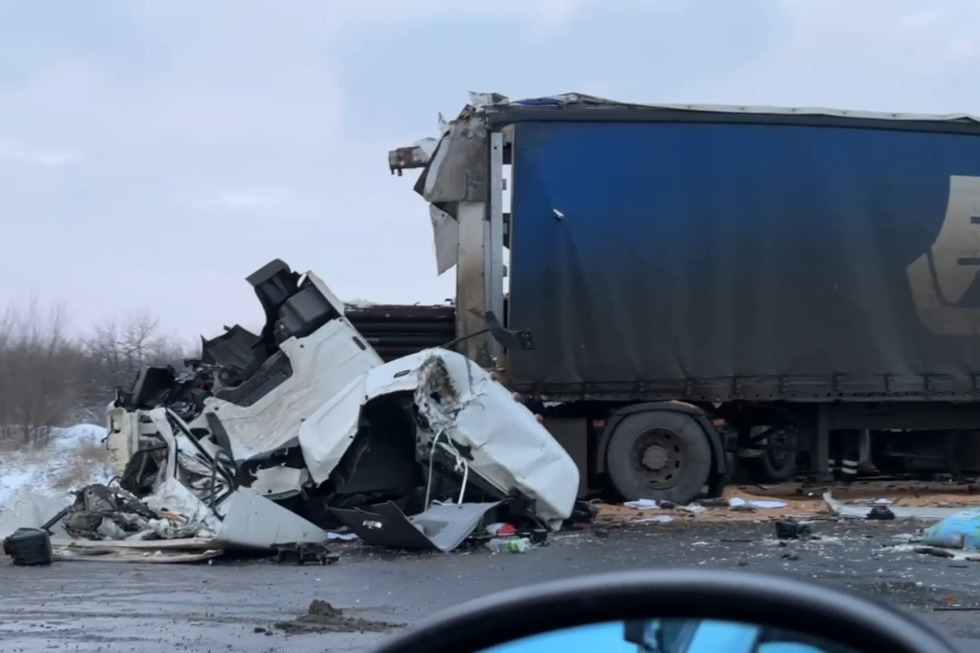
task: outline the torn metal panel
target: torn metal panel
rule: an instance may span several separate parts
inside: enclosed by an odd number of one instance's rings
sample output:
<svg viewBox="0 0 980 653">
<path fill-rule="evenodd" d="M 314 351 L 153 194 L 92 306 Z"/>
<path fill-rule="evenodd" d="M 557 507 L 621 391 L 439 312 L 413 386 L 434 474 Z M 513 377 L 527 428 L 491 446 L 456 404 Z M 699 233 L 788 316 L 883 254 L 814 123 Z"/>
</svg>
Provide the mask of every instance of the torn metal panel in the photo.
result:
<svg viewBox="0 0 980 653">
<path fill-rule="evenodd" d="M 415 188 L 431 204 L 452 204 L 465 201 L 483 201 L 488 191 L 487 127 L 482 117 L 475 114 L 461 116 L 451 123 L 432 154 Z"/>
<path fill-rule="evenodd" d="M 322 483 L 328 479 L 349 447 L 360 427 L 361 412 L 365 404 L 377 397 L 393 393 L 414 391 L 419 383 L 411 373 L 418 357 L 432 350 L 426 350 L 415 355 L 398 359 L 371 370 L 354 381 L 324 404 L 303 423 L 300 429 L 299 442 L 310 473 L 315 482 Z"/>
<path fill-rule="evenodd" d="M 345 443 L 357 433 L 362 406 L 375 397 L 411 391 L 416 408 L 425 421 L 425 431 L 420 433 L 420 447 L 444 450 L 468 470 L 488 482 L 504 497 L 516 491 L 534 501 L 536 514 L 555 528 L 572 513 L 579 481 L 579 472 L 572 459 L 526 407 L 515 401 L 511 393 L 474 362 L 455 352 L 432 349 L 388 363 L 371 371 L 305 422 L 301 430 L 300 443 L 313 479 L 319 483 L 328 478 L 346 449 Z"/>
<path fill-rule="evenodd" d="M 323 406 L 325 400 L 336 395 L 367 371 L 382 364 L 380 357 L 361 340 L 358 332 L 344 318 L 332 321 L 306 338 L 286 340 L 279 346 L 291 363 L 292 373 L 277 388 L 249 405 L 239 405 L 214 397 L 205 401 L 204 420 L 210 414 L 219 418 L 231 448 L 231 454 L 236 461 L 244 461 L 290 445 L 298 438 L 303 421 Z"/>
<path fill-rule="evenodd" d="M 312 272 L 308 271 L 304 277 L 326 298 L 329 303 L 340 315 L 344 315 L 345 309 L 345 305 L 332 291 L 322 279 Z"/>
<path fill-rule="evenodd" d="M 303 488 L 310 480 L 309 471 L 303 468 L 292 467 L 283 464 L 272 467 L 262 468 L 249 472 L 254 479 L 249 488 L 257 494 L 273 501 L 286 499 L 301 493 Z"/>
<path fill-rule="evenodd" d="M 139 414 L 110 404 L 107 417 L 108 433 L 106 440 L 106 447 L 108 451 L 110 464 L 116 475 L 122 476 L 128 464 L 140 447 Z"/>
<path fill-rule="evenodd" d="M 191 490 L 174 478 L 166 478 L 154 493 L 145 499 L 145 505 L 159 513 L 175 513 L 183 517 L 187 522 L 198 525 L 199 536 L 211 542 L 212 548 L 235 549 L 271 549 L 278 545 L 301 543 L 323 543 L 329 539 L 328 533 L 300 516 L 247 488 L 238 488 L 212 509 Z"/>
<path fill-rule="evenodd" d="M 433 228 L 437 270 L 439 276 L 457 264 L 457 245 L 459 237 L 459 222 L 450 215 L 435 205 L 430 205 L 430 217 Z"/>
<path fill-rule="evenodd" d="M 416 403 L 432 429 L 446 434 L 456 446 L 465 448 L 468 468 L 508 495 L 515 490 L 534 501 L 536 514 L 555 528 L 572 514 L 579 482 L 579 470 L 569 455 L 525 406 L 514 400 L 512 393 L 471 360 L 453 352 L 433 350 L 420 367 Z"/>
<path fill-rule="evenodd" d="M 213 542 L 224 549 L 245 549 L 268 550 L 282 545 L 324 543 L 328 541 L 329 534 L 293 512 L 245 488 L 237 490 L 222 507 L 223 520 Z"/>
<path fill-rule="evenodd" d="M 370 545 L 413 550 L 436 550 L 447 552 L 456 548 L 474 531 L 487 512 L 499 506 L 501 502 L 452 504 L 434 504 L 424 512 L 408 517 L 392 502 L 374 506 L 368 510 L 355 509 L 349 510 L 334 509 L 334 513 L 366 544 Z"/>
<path fill-rule="evenodd" d="M 954 515 L 962 511 L 962 507 L 949 508 L 941 507 L 917 506 L 910 507 L 890 505 L 889 509 L 894 515 L 896 519 L 911 519 L 933 521 L 938 521 Z M 834 499 L 831 493 L 827 492 L 822 497 L 832 514 L 845 518 L 860 519 L 867 519 L 868 515 L 875 506 L 864 504 L 845 504 Z"/>
</svg>

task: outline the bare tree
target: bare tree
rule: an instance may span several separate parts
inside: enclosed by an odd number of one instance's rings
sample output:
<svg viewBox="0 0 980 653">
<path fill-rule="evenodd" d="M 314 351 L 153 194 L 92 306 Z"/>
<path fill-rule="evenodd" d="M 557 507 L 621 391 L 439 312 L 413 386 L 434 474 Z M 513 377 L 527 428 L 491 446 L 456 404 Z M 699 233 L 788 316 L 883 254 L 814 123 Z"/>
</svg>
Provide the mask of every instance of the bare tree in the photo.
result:
<svg viewBox="0 0 980 653">
<path fill-rule="evenodd" d="M 91 336 L 84 341 L 84 348 L 87 358 L 84 375 L 87 401 L 109 402 L 113 388 L 130 384 L 140 369 L 146 366 L 170 364 L 180 361 L 185 355 L 184 349 L 176 339 L 162 334 L 159 325 L 159 320 L 147 308 L 132 313 L 120 319 L 109 319 L 95 326 Z"/>
<path fill-rule="evenodd" d="M 63 306 L 57 305 L 45 311 L 35 294 L 24 309 L 9 306 L 0 321 L 0 419 L 4 435 L 10 437 L 16 430 L 26 442 L 46 437 L 52 427 L 62 423 L 68 416 L 74 403 L 77 377 L 81 362 L 81 353 L 67 335 L 67 319 Z"/>
<path fill-rule="evenodd" d="M 158 320 L 147 310 L 137 311 L 121 319 L 105 321 L 94 328 L 90 337 L 80 340 L 69 336 L 67 316 L 62 306 L 43 307 L 37 296 L 32 296 L 26 307 L 11 305 L 0 311 L 0 440 L 20 436 L 26 442 L 46 438 L 52 427 L 64 425 L 82 409 L 87 412 L 86 419 L 101 419 L 116 386 L 128 386 L 142 367 L 179 362 L 185 355 L 182 343 L 161 333 Z"/>
</svg>

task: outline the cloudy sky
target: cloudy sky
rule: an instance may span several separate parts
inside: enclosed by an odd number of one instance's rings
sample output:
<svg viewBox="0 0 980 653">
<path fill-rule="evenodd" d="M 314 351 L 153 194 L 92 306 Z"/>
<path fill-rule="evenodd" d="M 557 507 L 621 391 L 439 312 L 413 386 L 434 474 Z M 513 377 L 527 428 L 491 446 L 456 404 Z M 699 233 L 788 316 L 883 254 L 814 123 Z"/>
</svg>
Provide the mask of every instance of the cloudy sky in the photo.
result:
<svg viewBox="0 0 980 653">
<path fill-rule="evenodd" d="M 180 335 L 216 334 L 223 323 L 258 323 L 260 310 L 243 277 L 272 258 L 282 258 L 300 270 L 314 269 L 342 297 L 407 303 L 441 301 L 453 293 L 452 273 L 436 278 L 426 205 L 411 191 L 412 177 L 391 177 L 386 166 L 387 150 L 436 133 L 438 111 L 454 117 L 471 91 L 496 91 L 515 98 L 576 91 L 632 101 L 796 105 L 896 111 L 980 113 L 980 3 L 957 0 L 500 0 L 482 3 L 453 0 L 285 0 L 0 0 L 0 301 L 22 303 L 32 294 L 67 305 L 76 328 L 146 307 Z"/>
</svg>

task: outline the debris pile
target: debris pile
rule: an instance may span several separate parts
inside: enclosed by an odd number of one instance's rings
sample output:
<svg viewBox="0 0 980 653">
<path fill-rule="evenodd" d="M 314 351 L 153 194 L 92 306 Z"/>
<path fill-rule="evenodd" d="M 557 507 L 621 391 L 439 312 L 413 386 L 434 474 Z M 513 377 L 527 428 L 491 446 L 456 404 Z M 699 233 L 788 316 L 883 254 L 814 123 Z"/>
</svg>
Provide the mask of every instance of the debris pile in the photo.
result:
<svg viewBox="0 0 980 653">
<path fill-rule="evenodd" d="M 275 624 L 275 628 L 286 633 L 294 634 L 340 632 L 385 632 L 402 627 L 404 625 L 371 620 L 346 614 L 343 610 L 335 607 L 326 601 L 314 599 L 309 606 L 307 613 L 292 621 L 282 621 Z M 256 632 L 269 632 L 260 628 Z"/>
<path fill-rule="evenodd" d="M 308 559 L 309 545 L 323 545 L 342 526 L 370 545 L 449 551 L 469 537 L 484 520 L 512 522 L 546 531 L 556 529 L 573 513 L 579 473 L 572 459 L 530 412 L 484 370 L 458 352 L 430 348 L 385 363 L 345 316 L 344 306 L 315 274 L 299 275 L 277 259 L 248 277 L 267 317 L 259 335 L 236 325 L 201 345 L 201 358 L 184 362 L 183 368 L 155 367 L 143 369 L 130 390 L 119 389 L 109 407 L 107 446 L 117 479 L 112 485 L 91 485 L 78 492 L 72 505 L 24 493 L 0 515 L 0 538 L 22 527 L 43 527 L 51 532 L 56 555 L 68 558 L 114 555 L 122 560 L 155 556 L 176 560 L 208 558 L 227 550 L 295 551 L 301 560 Z"/>
<path fill-rule="evenodd" d="M 796 512 L 799 507 L 791 502 L 750 495 L 739 487 L 731 487 L 726 489 L 723 497 L 701 499 L 683 506 L 667 501 L 656 501 L 649 499 L 642 499 L 626 502 L 620 506 L 600 503 L 596 505 L 596 521 L 603 523 L 629 523 L 633 524 L 654 523 L 668 523 L 678 519 L 697 519 L 707 521 L 721 520 L 728 521 L 751 521 L 784 517 Z"/>
</svg>

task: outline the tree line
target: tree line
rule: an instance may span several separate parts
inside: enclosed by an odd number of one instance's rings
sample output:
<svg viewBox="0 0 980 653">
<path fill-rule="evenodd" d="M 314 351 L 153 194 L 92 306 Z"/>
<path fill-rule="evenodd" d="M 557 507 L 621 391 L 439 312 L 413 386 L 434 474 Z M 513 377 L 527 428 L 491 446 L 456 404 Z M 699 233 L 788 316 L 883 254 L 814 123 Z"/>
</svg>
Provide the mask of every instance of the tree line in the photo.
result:
<svg viewBox="0 0 980 653">
<path fill-rule="evenodd" d="M 117 386 L 128 389 L 142 366 L 177 362 L 187 357 L 186 348 L 175 338 L 162 334 L 157 317 L 145 309 L 121 318 L 105 320 L 80 337 L 70 332 L 66 312 L 62 306 L 46 307 L 33 297 L 25 306 L 10 305 L 0 312 L 0 440 L 17 438 L 29 442 L 46 439 L 52 428 L 82 421 L 103 423 L 107 406 Z"/>
</svg>

